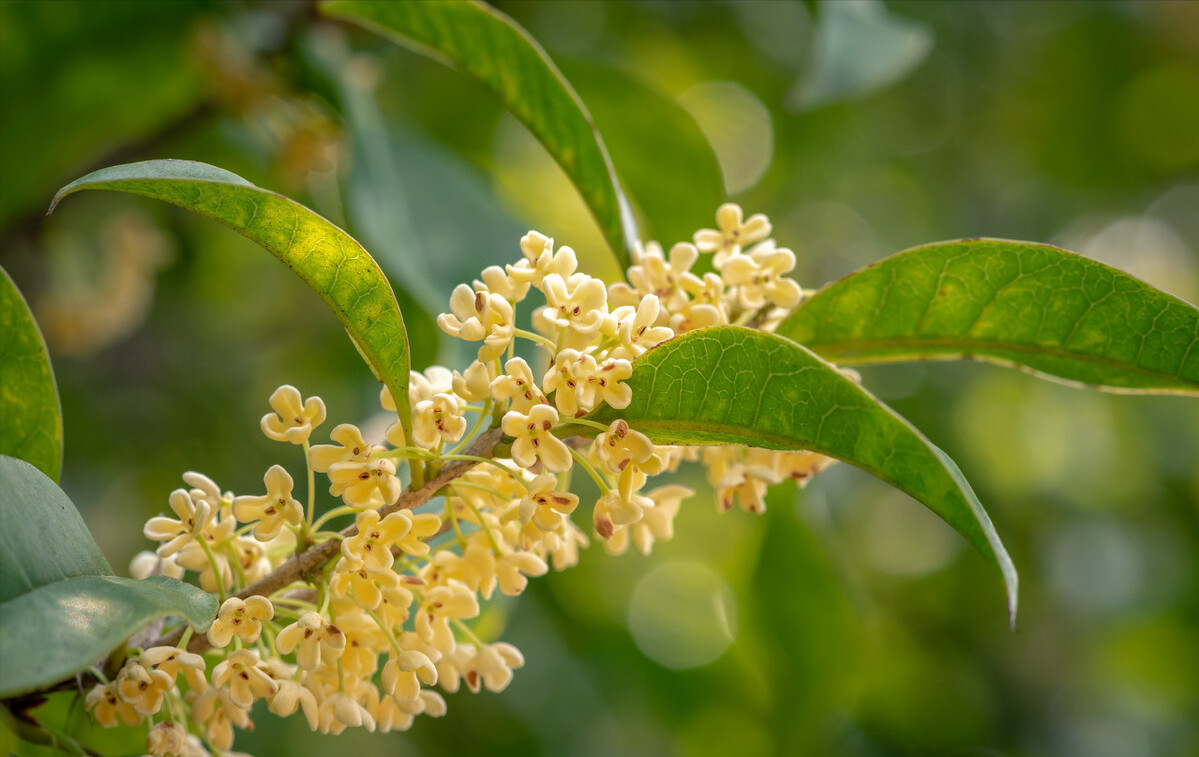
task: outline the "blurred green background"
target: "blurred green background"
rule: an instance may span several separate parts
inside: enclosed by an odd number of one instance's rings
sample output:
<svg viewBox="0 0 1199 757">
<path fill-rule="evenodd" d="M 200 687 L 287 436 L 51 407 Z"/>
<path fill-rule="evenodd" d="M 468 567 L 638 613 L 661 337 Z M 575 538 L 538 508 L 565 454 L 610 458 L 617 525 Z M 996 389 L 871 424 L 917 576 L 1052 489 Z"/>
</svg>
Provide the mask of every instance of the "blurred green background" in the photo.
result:
<svg viewBox="0 0 1199 757">
<path fill-rule="evenodd" d="M 320 736 L 263 712 L 235 746 L 253 754 L 462 755 L 991 755 L 1075 757 L 1193 757 L 1199 750 L 1199 405 L 1192 398 L 1111 396 L 1060 386 L 993 366 L 968 363 L 864 369 L 863 381 L 957 460 L 988 509 L 1022 574 L 1019 628 L 1008 630 L 1000 584 L 954 532 L 908 498 L 849 466 L 835 466 L 800 493 L 780 487 L 763 517 L 716 513 L 697 469 L 682 476 L 702 491 L 680 513 L 676 538 L 646 556 L 610 557 L 594 546 L 575 569 L 534 581 L 522 599 L 492 604 L 481 627 L 523 649 L 527 663 L 504 694 L 451 695 L 445 719 L 420 719 L 409 733 Z M 396 281 L 418 369 L 462 354 L 431 326 L 453 286 L 489 264 L 515 261 L 520 234 L 534 227 L 579 250 L 589 273 L 607 273 L 601 237 L 570 187 L 529 135 L 470 79 L 359 30 L 325 21 L 305 2 L 30 2 L 0 2 L 0 261 L 27 294 L 46 332 L 62 394 L 66 453 L 63 482 L 118 571 L 148 543 L 139 531 L 191 468 L 238 492 L 257 492 L 270 463 L 301 467 L 294 449 L 266 441 L 256 428 L 272 389 L 286 382 L 324 398 L 334 421 L 362 422 L 376 412 L 377 387 L 332 315 L 270 256 L 224 228 L 170 207 L 99 192 L 72 198 L 48 220 L 42 216 L 56 188 L 101 165 L 165 156 L 211 162 L 301 201 L 358 235 Z M 1199 295 L 1199 2 L 790 2 L 499 2 L 545 46 L 587 103 L 641 214 L 644 236 L 670 244 L 707 225 L 726 196 L 773 219 L 777 241 L 798 253 L 798 280 L 812 288 L 890 253 L 924 242 L 974 235 L 1051 242 L 1113 264 L 1194 303 Z M 81 737 L 110 754 L 140 754 L 145 744 L 93 728 Z M 3 734 L 0 747 L 33 754 Z"/>
</svg>

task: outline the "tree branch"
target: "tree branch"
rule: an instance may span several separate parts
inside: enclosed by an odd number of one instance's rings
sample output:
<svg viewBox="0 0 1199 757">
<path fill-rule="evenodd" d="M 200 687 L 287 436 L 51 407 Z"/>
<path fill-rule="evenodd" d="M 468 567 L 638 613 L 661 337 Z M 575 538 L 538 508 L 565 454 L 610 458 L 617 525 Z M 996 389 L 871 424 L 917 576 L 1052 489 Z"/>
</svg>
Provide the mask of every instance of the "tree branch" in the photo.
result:
<svg viewBox="0 0 1199 757">
<path fill-rule="evenodd" d="M 299 580 L 305 575 L 320 568 L 340 553 L 341 541 L 358 533 L 356 525 L 350 524 L 337 536 L 321 543 L 285 562 L 266 576 L 234 595 L 243 599 L 256 595 L 267 596 Z M 417 490 L 406 489 L 394 503 L 379 509 L 381 518 L 398 510 L 415 508 L 431 500 L 442 487 L 465 473 L 478 463 L 473 461 L 453 461 Z M 503 435 L 502 429 L 489 429 L 479 436 L 464 450 L 463 454 L 489 458 Z M 151 642 L 147 646 L 175 646 L 182 637 L 184 626 Z M 202 653 L 211 647 L 205 634 L 197 634 L 188 643 L 187 650 L 194 653 Z"/>
</svg>

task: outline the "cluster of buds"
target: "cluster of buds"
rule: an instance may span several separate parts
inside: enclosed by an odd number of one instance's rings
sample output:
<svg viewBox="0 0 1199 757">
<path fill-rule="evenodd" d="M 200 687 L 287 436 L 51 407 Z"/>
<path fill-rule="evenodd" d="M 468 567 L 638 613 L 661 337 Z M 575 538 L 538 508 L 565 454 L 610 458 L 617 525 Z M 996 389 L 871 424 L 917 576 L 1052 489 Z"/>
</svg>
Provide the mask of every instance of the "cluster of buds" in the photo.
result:
<svg viewBox="0 0 1199 757">
<path fill-rule="evenodd" d="M 574 565 L 590 537 L 574 520 L 580 497 L 570 492 L 571 475 L 580 469 L 599 487 L 590 529 L 613 554 L 633 546 L 647 555 L 655 542 L 672 537 L 674 518 L 692 489 L 674 482 L 648 489 L 650 478 L 674 471 L 682 461 L 703 459 L 720 508 L 762 512 L 766 486 L 789 478 L 803 483 L 831 461 L 811 452 L 777 452 L 731 446 L 706 449 L 658 446 L 622 419 L 603 426 L 586 417 L 597 406 L 628 407 L 633 360 L 680 332 L 732 322 L 768 329 L 800 301 L 801 289 L 788 277 L 795 256 L 769 239 L 770 225 L 760 214 L 743 221 L 740 207 L 725 204 L 717 213 L 718 230 L 703 230 L 665 255 L 654 242 L 635 252 L 627 283 L 607 285 L 577 270 L 575 252 L 534 231 L 521 238 L 522 259 L 456 288 L 437 325 L 449 335 L 478 344 L 476 359 L 459 372 L 437 366 L 409 377 L 410 434 L 397 419 L 376 444 L 352 423 L 333 427 L 330 444 L 309 445 L 311 433 L 327 419 L 324 402 L 285 385 L 274 393 L 260 427 L 269 438 L 301 447 L 307 470 L 307 506 L 293 496 L 295 482 L 283 466 L 272 466 L 264 475 L 265 494 L 235 496 L 196 472 L 168 500 L 175 517 L 152 517 L 143 532 L 161 546 L 134 559 L 134 575 L 196 573 L 201 586 L 222 598 L 218 615 L 202 637 L 185 628 L 175 645 L 133 649 L 117 676 L 90 691 L 86 704 L 101 725 L 152 723 L 147 746 L 155 756 L 224 753 L 232 747 L 233 727 L 251 728 L 250 709 L 260 699 L 278 716 L 300 712 L 313 730 L 334 734 L 352 726 L 384 731 L 408 729 L 419 714 L 441 716 L 447 707 L 440 691 L 502 691 L 525 660 L 512 644 L 480 639 L 469 623 L 494 594 L 520 595 L 533 577 Z M 315 473 L 324 474 L 339 504 L 316 516 Z M 533 332 L 517 327 L 516 311 L 535 289 L 545 301 L 532 312 Z M 476 450 L 487 429 L 502 429 L 504 443 Z M 318 551 L 324 557 L 314 569 L 287 571 Z M 691 271 L 702 253 L 714 253 L 711 271 Z M 380 405 L 396 419 L 396 402 L 385 387 Z M 531 344 L 527 359 L 516 354 L 517 339 Z M 352 517 L 352 525 L 338 531 L 328 525 Z M 411 486 L 400 479 L 406 465 Z"/>
</svg>

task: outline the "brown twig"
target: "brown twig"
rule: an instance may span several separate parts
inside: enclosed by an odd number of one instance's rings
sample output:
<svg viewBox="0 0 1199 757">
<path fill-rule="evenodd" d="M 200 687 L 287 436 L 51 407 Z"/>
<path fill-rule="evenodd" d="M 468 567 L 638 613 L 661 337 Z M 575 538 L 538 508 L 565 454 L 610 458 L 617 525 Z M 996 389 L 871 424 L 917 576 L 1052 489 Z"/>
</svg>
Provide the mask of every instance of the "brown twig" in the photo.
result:
<svg viewBox="0 0 1199 757">
<path fill-rule="evenodd" d="M 285 562 L 266 576 L 233 595 L 243 599 L 254 595 L 268 596 L 320 568 L 339 553 L 342 540 L 357 534 L 356 525 L 351 524 L 334 537 L 317 545 Z M 379 510 L 381 518 L 395 511 L 418 507 L 433 498 L 442 487 L 465 473 L 477 463 L 472 461 L 455 461 L 447 465 L 432 478 L 416 490 L 406 489 L 396 502 Z M 480 435 L 464 450 L 464 454 L 488 458 L 504 434 L 501 429 L 491 429 Z M 182 627 L 148 644 L 147 646 L 174 646 L 181 640 L 184 631 Z M 190 652 L 201 653 L 209 649 L 210 645 L 205 635 L 199 633 L 189 641 L 187 648 Z"/>
</svg>

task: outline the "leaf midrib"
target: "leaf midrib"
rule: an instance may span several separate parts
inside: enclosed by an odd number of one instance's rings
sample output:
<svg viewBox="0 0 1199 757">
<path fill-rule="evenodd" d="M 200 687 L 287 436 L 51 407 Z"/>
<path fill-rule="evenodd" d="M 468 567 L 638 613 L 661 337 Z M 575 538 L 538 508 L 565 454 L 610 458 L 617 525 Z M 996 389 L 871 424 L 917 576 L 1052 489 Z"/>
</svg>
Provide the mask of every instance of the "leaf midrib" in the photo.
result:
<svg viewBox="0 0 1199 757">
<path fill-rule="evenodd" d="M 1017 343 L 965 338 L 942 338 L 928 338 L 878 339 L 828 342 L 804 341 L 803 345 L 829 359 L 837 356 L 839 365 L 862 365 L 885 362 L 898 362 L 904 359 L 903 355 L 880 355 L 878 360 L 865 355 L 855 359 L 860 353 L 876 350 L 908 349 L 914 351 L 930 348 L 942 349 L 946 352 L 966 352 L 972 350 L 999 350 L 1079 361 L 1117 370 L 1121 372 L 1173 380 L 1189 384 L 1194 384 L 1178 374 L 1172 374 L 1148 369 L 1138 364 L 1067 349 Z"/>
</svg>

